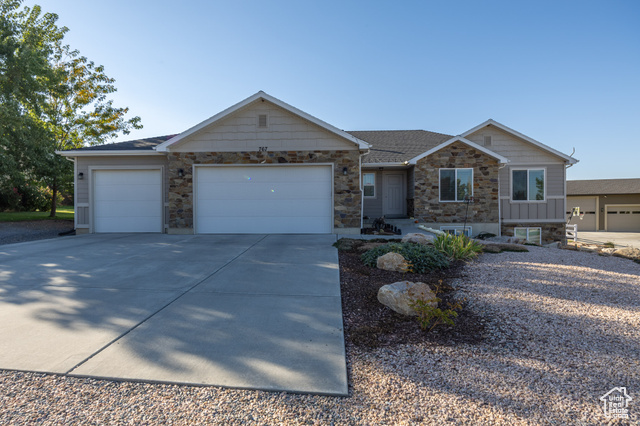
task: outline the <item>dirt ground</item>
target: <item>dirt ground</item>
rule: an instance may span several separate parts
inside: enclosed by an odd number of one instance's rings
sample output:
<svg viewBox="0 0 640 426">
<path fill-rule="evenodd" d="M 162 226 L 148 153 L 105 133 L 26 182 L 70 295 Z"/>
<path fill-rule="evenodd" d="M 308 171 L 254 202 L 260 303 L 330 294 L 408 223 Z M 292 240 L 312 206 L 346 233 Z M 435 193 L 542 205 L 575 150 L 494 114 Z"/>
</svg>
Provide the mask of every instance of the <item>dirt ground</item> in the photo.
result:
<svg viewBox="0 0 640 426">
<path fill-rule="evenodd" d="M 423 274 L 402 273 L 382 270 L 364 265 L 360 259 L 361 254 L 367 250 L 367 246 L 356 247 L 348 252 L 343 251 L 339 253 L 342 300 L 346 342 L 361 348 L 372 348 L 422 342 L 436 342 L 440 344 L 450 345 L 459 342 L 473 343 L 483 341 L 483 321 L 466 308 L 464 301 L 456 299 L 455 290 L 448 284 L 451 280 L 464 276 L 465 264 L 461 262 L 454 263 L 450 268 L 443 270 L 436 270 Z M 380 303 L 377 299 L 378 289 L 384 285 L 404 280 L 427 283 L 434 291 L 439 284 L 441 292 L 436 296 L 442 299 L 439 306 L 442 310 L 447 308 L 449 303 L 461 302 L 462 309 L 457 310 L 458 314 L 454 326 L 438 326 L 429 332 L 423 331 L 415 317 L 408 317 L 397 313 Z"/>
</svg>

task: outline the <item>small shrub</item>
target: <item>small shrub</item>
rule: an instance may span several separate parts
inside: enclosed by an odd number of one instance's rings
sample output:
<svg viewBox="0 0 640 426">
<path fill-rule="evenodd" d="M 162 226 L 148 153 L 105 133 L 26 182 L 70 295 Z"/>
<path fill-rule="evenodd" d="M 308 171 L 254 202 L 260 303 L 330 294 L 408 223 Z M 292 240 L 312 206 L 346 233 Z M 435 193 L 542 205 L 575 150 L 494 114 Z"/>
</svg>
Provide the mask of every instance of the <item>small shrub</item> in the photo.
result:
<svg viewBox="0 0 640 426">
<path fill-rule="evenodd" d="M 605 244 L 604 242 L 604 247 L 607 248 L 615 248 L 615 244 L 612 242 L 606 242 Z"/>
<path fill-rule="evenodd" d="M 418 321 L 422 330 L 426 331 L 426 330 L 430 331 L 438 325 L 440 324 L 455 325 L 454 319 L 458 316 L 456 309 L 461 309 L 460 303 L 450 304 L 448 309 L 442 309 L 438 306 L 434 307 L 429 304 L 433 302 L 440 304 L 441 299 L 436 296 L 440 291 L 440 286 L 443 284 L 441 279 L 434 292 L 436 298 L 429 300 L 417 299 L 408 305 L 418 314 Z"/>
<path fill-rule="evenodd" d="M 443 234 L 437 236 L 433 243 L 434 247 L 449 258 L 456 260 L 465 260 L 477 257 L 483 250 L 483 246 L 479 243 L 461 234 L 456 236 L 449 234 Z"/>
<path fill-rule="evenodd" d="M 411 266 L 411 272 L 422 273 L 436 269 L 443 269 L 449 267 L 449 262 L 445 256 L 430 246 L 411 243 L 389 243 L 369 250 L 360 257 L 367 266 L 376 267 L 377 258 L 390 252 L 401 254 Z"/>
</svg>

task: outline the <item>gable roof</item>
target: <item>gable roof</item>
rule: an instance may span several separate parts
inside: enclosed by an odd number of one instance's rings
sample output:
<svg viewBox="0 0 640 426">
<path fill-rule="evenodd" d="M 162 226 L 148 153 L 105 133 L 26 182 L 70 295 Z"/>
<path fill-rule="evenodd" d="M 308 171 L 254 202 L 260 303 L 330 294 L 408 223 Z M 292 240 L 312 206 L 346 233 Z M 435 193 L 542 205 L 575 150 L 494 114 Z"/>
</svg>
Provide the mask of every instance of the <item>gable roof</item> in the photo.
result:
<svg viewBox="0 0 640 426">
<path fill-rule="evenodd" d="M 349 131 L 349 133 L 357 138 L 368 142 L 371 146 L 369 153 L 364 156 L 362 160 L 364 164 L 397 163 L 403 163 L 420 154 L 444 142 L 453 136 L 449 135 L 421 130 L 383 130 L 381 131 Z"/>
<path fill-rule="evenodd" d="M 567 181 L 567 195 L 601 195 L 624 194 L 640 194 L 640 178 L 632 178 L 628 179 L 610 179 L 588 180 L 575 180 Z"/>
<path fill-rule="evenodd" d="M 574 164 L 578 162 L 578 160 L 572 157 L 566 155 L 546 145 L 508 127 L 492 119 L 490 119 L 461 134 L 460 136 L 465 137 L 477 131 L 478 130 L 491 125 L 496 127 L 502 130 L 528 142 L 539 148 L 555 155 L 565 160 L 570 164 Z"/>
<path fill-rule="evenodd" d="M 344 131 L 339 129 L 276 98 L 267 94 L 262 91 L 260 91 L 255 94 L 232 106 L 202 122 L 164 142 L 158 145 L 155 149 L 160 152 L 169 151 L 171 146 L 179 143 L 187 137 L 227 117 L 248 105 L 259 100 L 266 100 L 293 114 L 313 123 L 322 128 L 357 145 L 361 149 L 365 149 L 369 148 L 369 144 Z"/>
<path fill-rule="evenodd" d="M 456 142 L 461 142 L 473 148 L 497 159 L 501 163 L 507 163 L 510 161 L 505 157 L 500 155 L 486 148 L 464 138 L 460 136 L 456 136 L 451 138 L 445 142 L 439 145 L 434 147 L 427 151 L 409 160 L 409 164 L 416 164 L 419 160 L 448 146 Z"/>
</svg>

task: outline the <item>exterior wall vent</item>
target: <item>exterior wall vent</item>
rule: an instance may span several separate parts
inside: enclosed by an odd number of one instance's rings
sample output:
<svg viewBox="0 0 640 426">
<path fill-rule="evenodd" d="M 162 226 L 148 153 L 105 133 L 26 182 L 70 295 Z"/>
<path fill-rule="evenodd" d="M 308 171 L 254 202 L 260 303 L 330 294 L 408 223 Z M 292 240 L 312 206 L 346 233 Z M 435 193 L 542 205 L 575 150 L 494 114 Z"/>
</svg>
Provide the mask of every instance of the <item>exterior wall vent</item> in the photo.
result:
<svg viewBox="0 0 640 426">
<path fill-rule="evenodd" d="M 258 117 L 258 127 L 264 128 L 268 127 L 267 115 L 265 114 L 259 114 Z"/>
<path fill-rule="evenodd" d="M 484 138 L 484 146 L 487 147 L 492 145 L 492 136 L 488 135 L 485 135 Z"/>
</svg>

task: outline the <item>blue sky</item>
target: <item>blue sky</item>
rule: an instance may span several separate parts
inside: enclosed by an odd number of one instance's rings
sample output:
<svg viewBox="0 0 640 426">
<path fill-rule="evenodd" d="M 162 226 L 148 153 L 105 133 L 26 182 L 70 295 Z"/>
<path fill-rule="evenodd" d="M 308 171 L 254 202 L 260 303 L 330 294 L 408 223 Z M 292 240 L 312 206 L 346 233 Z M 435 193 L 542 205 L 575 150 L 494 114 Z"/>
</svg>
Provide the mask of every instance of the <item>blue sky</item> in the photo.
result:
<svg viewBox="0 0 640 426">
<path fill-rule="evenodd" d="M 41 4 L 43 11 L 58 13 L 59 23 L 70 29 L 65 41 L 96 63 L 104 65 L 108 75 L 116 79 L 117 92 L 113 97 L 117 106 L 128 106 L 133 114 L 142 117 L 143 129 L 117 139 L 122 140 L 178 133 L 261 90 L 344 130 L 421 129 L 457 135 L 491 118 L 569 155 L 575 147 L 579 163 L 568 170 L 568 179 L 640 177 L 640 139 L 636 128 L 640 120 L 640 1 L 399 1 L 173 1 L 111 0 L 107 3 L 82 0 L 26 0 L 25 5 Z"/>
</svg>

